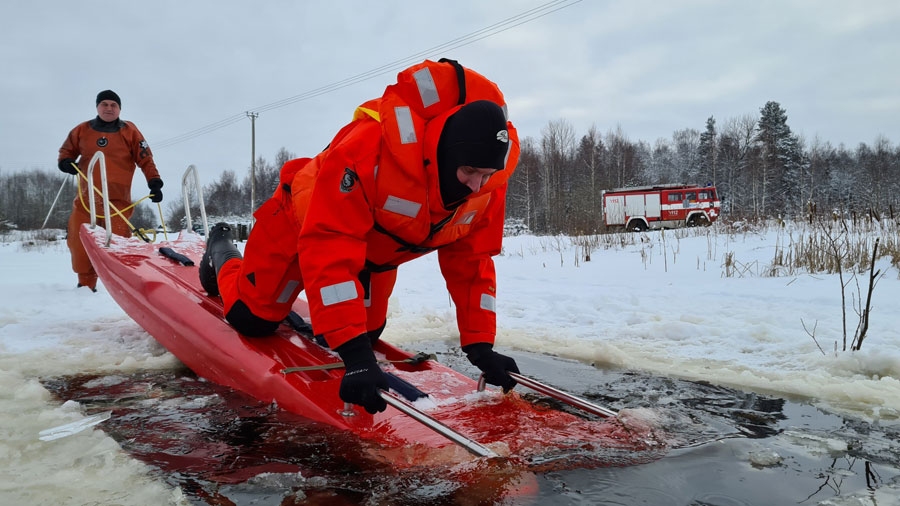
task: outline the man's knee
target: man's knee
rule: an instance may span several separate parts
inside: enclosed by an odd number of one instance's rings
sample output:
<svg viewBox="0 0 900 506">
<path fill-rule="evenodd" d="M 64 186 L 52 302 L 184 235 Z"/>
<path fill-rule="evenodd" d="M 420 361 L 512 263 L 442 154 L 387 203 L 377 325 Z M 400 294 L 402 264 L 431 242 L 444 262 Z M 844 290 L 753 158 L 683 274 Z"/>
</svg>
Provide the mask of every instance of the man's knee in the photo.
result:
<svg viewBox="0 0 900 506">
<path fill-rule="evenodd" d="M 226 315 L 226 320 L 237 330 L 242 334 L 249 337 L 260 337 L 274 334 L 281 322 L 275 322 L 263 319 L 253 314 L 243 301 L 237 300 L 233 305 Z"/>
</svg>

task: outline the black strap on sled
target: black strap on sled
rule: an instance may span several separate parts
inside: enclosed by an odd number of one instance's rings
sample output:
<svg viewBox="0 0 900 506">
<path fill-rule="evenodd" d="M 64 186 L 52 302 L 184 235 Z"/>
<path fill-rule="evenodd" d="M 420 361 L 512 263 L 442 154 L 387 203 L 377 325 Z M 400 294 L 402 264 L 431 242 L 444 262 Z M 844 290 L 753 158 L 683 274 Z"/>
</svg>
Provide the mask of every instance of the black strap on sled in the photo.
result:
<svg viewBox="0 0 900 506">
<path fill-rule="evenodd" d="M 160 247 L 159 251 L 162 255 L 175 261 L 185 266 L 192 266 L 195 264 L 191 259 L 184 255 L 176 252 L 170 247 Z"/>
<path fill-rule="evenodd" d="M 322 334 L 314 334 L 313 327 L 297 313 L 292 310 L 284 320 L 293 330 L 324 348 L 329 348 Z"/>
<path fill-rule="evenodd" d="M 399 377 L 391 373 L 385 373 L 387 377 L 389 386 L 390 389 L 398 393 L 408 400 L 414 402 L 417 400 L 428 396 L 428 394 L 422 391 L 414 385 Z"/>
<path fill-rule="evenodd" d="M 379 360 L 378 364 L 398 364 L 417 365 L 428 361 L 437 360 L 436 354 L 428 354 L 424 352 L 420 352 L 412 356 L 404 359 L 394 360 Z M 334 362 L 330 363 L 316 365 L 291 367 L 284 368 L 281 372 L 285 374 L 318 370 L 340 369 L 345 367 L 344 362 Z"/>
<path fill-rule="evenodd" d="M 287 323 L 296 331 L 302 333 L 311 335 L 313 332 L 311 325 L 304 320 L 299 314 L 292 310 L 288 315 L 286 319 Z"/>
</svg>

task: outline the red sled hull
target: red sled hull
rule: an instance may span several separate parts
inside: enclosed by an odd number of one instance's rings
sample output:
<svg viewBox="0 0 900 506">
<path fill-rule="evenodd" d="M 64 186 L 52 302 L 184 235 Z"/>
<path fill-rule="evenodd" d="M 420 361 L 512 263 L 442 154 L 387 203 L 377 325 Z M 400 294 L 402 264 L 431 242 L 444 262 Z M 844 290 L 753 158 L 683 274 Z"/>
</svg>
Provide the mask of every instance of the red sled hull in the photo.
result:
<svg viewBox="0 0 900 506">
<path fill-rule="evenodd" d="M 238 333 L 224 320 L 221 299 L 207 296 L 199 283 L 198 266 L 206 244 L 201 236 L 183 231 L 176 240 L 153 244 L 114 236 L 106 247 L 106 231 L 84 225 L 80 237 L 103 284 L 122 309 L 163 346 L 199 376 L 310 419 L 355 433 L 373 443 L 373 451 L 400 467 L 471 460 L 467 451 L 437 432 L 390 405 L 386 411 L 372 416 L 356 406 L 349 417 L 338 394 L 343 368 L 284 373 L 285 369 L 340 363 L 339 356 L 283 323 L 272 337 L 248 338 Z M 514 393 L 504 395 L 493 389 L 477 392 L 477 381 L 433 360 L 413 365 L 397 362 L 413 355 L 382 340 L 375 346 L 377 356 L 391 363 L 383 369 L 429 395 L 412 404 L 442 424 L 501 455 L 529 462 L 553 462 L 562 467 L 621 465 L 654 459 L 660 450 L 647 432 L 625 426 L 615 418 L 596 420 L 533 404 Z M 194 265 L 184 265 L 158 253 L 165 246 L 193 261 Z M 294 311 L 308 320 L 308 307 L 303 299 L 295 301 Z"/>
</svg>

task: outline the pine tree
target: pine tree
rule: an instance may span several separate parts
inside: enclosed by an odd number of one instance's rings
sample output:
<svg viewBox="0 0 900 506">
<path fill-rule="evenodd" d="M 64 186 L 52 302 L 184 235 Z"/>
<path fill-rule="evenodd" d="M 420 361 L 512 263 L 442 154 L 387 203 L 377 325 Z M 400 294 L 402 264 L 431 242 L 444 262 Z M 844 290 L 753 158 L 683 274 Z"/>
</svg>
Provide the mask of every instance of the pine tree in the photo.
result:
<svg viewBox="0 0 900 506">
<path fill-rule="evenodd" d="M 783 208 L 788 216 L 802 210 L 800 183 L 804 163 L 799 140 L 791 131 L 788 125 L 786 111 L 776 102 L 770 101 L 762 108 L 755 141 L 760 150 L 763 193 L 762 211 L 765 215 L 772 209 Z"/>
<path fill-rule="evenodd" d="M 697 181 L 701 183 L 709 183 L 715 185 L 717 181 L 718 153 L 718 139 L 715 120 L 711 115 L 706 122 L 706 130 L 700 136 L 698 151 L 700 170 L 700 176 L 705 181 Z"/>
</svg>

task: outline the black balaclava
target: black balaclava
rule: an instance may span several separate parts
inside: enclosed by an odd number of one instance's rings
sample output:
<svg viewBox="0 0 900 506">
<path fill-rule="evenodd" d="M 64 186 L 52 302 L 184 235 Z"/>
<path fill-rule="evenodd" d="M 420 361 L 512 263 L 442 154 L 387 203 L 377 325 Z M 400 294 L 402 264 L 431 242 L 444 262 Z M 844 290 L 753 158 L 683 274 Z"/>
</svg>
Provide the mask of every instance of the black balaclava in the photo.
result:
<svg viewBox="0 0 900 506">
<path fill-rule="evenodd" d="M 469 166 L 479 168 L 491 168 L 500 170 L 504 168 L 509 145 L 506 116 L 502 108 L 494 102 L 486 100 L 478 100 L 465 105 L 447 119 L 440 136 L 437 149 L 437 166 L 441 196 L 445 208 L 450 209 L 460 204 L 473 190 L 458 180 L 457 171 L 460 166 Z"/>
</svg>

